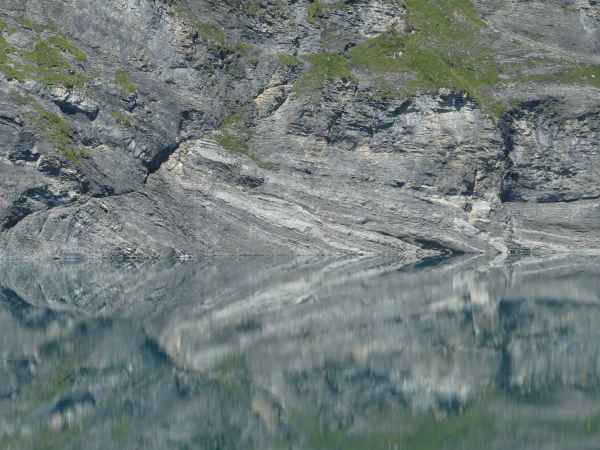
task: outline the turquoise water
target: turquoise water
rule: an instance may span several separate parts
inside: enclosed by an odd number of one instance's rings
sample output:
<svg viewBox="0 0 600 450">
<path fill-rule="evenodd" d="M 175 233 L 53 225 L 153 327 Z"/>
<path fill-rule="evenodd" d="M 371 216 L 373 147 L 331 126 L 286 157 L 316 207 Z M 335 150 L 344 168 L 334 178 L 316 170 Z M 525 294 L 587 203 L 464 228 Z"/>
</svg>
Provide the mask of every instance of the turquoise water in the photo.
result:
<svg viewBox="0 0 600 450">
<path fill-rule="evenodd" d="M 600 260 L 571 258 L 496 260 L 457 258 L 414 265 L 388 258 L 220 258 L 186 263 L 167 261 L 148 263 L 49 263 L 5 262 L 0 269 L 0 449 L 365 449 L 437 450 L 442 449 L 600 449 Z"/>
</svg>

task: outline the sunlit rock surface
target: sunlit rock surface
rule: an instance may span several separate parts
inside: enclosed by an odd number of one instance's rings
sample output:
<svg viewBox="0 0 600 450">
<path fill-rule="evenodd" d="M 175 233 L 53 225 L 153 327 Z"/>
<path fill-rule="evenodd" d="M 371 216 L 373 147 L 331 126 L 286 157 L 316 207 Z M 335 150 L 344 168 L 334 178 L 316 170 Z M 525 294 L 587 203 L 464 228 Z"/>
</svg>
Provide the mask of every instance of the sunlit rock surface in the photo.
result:
<svg viewBox="0 0 600 450">
<path fill-rule="evenodd" d="M 600 7 L 596 1 L 430 0 L 282 1 L 196 0 L 4 0 L 0 12 L 0 258 L 157 258 L 166 256 L 249 255 L 396 255 L 413 262 L 434 253 L 598 253 L 600 73 Z"/>
</svg>

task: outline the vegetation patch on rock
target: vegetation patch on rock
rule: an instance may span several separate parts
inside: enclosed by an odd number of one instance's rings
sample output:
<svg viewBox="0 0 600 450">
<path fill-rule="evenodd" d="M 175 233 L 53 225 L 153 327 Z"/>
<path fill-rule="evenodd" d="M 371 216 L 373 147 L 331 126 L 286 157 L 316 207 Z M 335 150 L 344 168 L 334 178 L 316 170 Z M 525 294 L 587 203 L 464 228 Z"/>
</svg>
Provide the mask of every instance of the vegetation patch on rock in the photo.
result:
<svg viewBox="0 0 600 450">
<path fill-rule="evenodd" d="M 287 67 L 291 67 L 298 66 L 302 64 L 302 62 L 297 56 L 290 54 L 285 53 L 281 53 L 277 55 L 278 60 L 281 65 Z"/>
<path fill-rule="evenodd" d="M 5 23 L 0 28 L 0 71 L 7 79 L 21 81 L 34 80 L 46 87 L 63 86 L 69 89 L 83 86 L 88 82 L 88 78 L 81 69 L 73 67 L 69 58 L 79 63 L 87 61 L 87 55 L 63 35 L 54 32 L 49 36 L 43 32 L 53 28 L 46 25 L 38 25 L 25 18 L 20 18 L 18 22 L 26 29 L 34 31 L 38 35 L 31 49 L 19 49 L 10 45 L 2 34 L 6 29 Z"/>
<path fill-rule="evenodd" d="M 120 125 L 125 127 L 130 128 L 134 126 L 132 118 L 127 114 L 119 111 L 113 111 L 110 113 L 114 120 Z"/>
<path fill-rule="evenodd" d="M 494 417 L 477 404 L 462 414 L 438 420 L 428 415 L 416 416 L 398 411 L 389 411 L 389 415 L 379 421 L 390 425 L 396 420 L 395 431 L 375 431 L 356 433 L 347 433 L 346 431 L 329 428 L 320 423 L 319 418 L 295 412 L 291 415 L 291 426 L 305 441 L 308 447 L 314 449 L 336 449 L 355 450 L 364 449 L 379 450 L 392 449 L 433 450 L 443 448 L 453 448 L 472 449 L 479 448 L 494 435 Z M 373 424 L 372 428 L 376 430 L 378 425 Z"/>
<path fill-rule="evenodd" d="M 272 164 L 259 158 L 250 148 L 248 142 L 253 138 L 253 130 L 246 124 L 243 112 L 239 111 L 223 119 L 216 133 L 215 139 L 218 144 L 222 146 L 225 150 L 243 155 L 253 160 L 259 167 L 266 168 L 272 167 Z"/>
<path fill-rule="evenodd" d="M 48 38 L 48 43 L 61 50 L 72 55 L 77 62 L 82 63 L 87 62 L 87 56 L 85 52 L 84 52 L 76 46 L 63 35 L 56 35 Z"/>
<path fill-rule="evenodd" d="M 329 53 L 314 54 L 303 57 L 311 64 L 298 81 L 295 90 L 297 94 L 315 97 L 328 82 L 340 79 L 354 79 L 353 71 L 362 71 L 374 79 L 377 92 L 385 97 L 392 96 L 411 96 L 417 93 L 447 89 L 463 92 L 471 98 L 492 118 L 498 119 L 510 105 L 494 96 L 493 89 L 507 82 L 551 82 L 565 84 L 584 84 L 600 87 L 600 66 L 580 65 L 565 61 L 558 62 L 558 69 L 544 74 L 519 76 L 511 72 L 511 68 L 498 62 L 493 51 L 492 34 L 470 0 L 404 0 L 403 4 L 406 11 L 406 32 L 392 29 L 365 41 L 339 54 Z M 334 10 L 349 6 L 342 2 L 330 3 L 315 1 L 308 6 L 308 22 L 314 24 L 316 20 L 325 18 Z M 402 74 L 403 83 L 389 82 L 389 78 Z"/>
<path fill-rule="evenodd" d="M 479 103 L 481 107 L 493 116 L 497 116 L 502 109 L 489 94 L 488 90 L 499 82 L 499 73 L 497 64 L 482 31 L 486 27 L 469 0 L 406 0 L 408 33 L 404 34 L 393 30 L 368 40 L 350 50 L 350 56 L 353 66 L 370 72 L 376 76 L 381 76 L 389 72 L 406 71 L 411 78 L 402 90 L 403 94 L 413 95 L 418 91 L 423 91 L 447 88 L 465 92 Z"/>
<path fill-rule="evenodd" d="M 54 86 L 61 85 L 67 88 L 81 87 L 86 83 L 88 79 L 84 74 L 73 68 L 60 47 L 54 46 L 50 40 L 45 40 L 39 39 L 34 45 L 33 49 L 22 54 L 23 58 L 29 63 L 22 65 L 20 69 L 25 78 L 33 78 L 47 86 Z"/>
<path fill-rule="evenodd" d="M 128 96 L 133 93 L 135 93 L 137 89 L 135 85 L 130 82 L 128 74 L 126 70 L 122 69 L 118 69 L 115 74 L 115 82 L 121 91 L 124 96 Z"/>
<path fill-rule="evenodd" d="M 343 55 L 332 53 L 317 53 L 304 57 L 310 65 L 294 86 L 296 94 L 310 96 L 317 93 L 331 81 L 340 80 L 350 80 L 354 78 L 350 64 L 347 58 Z"/>
<path fill-rule="evenodd" d="M 25 116 L 35 130 L 69 161 L 76 162 L 89 156 L 86 150 L 77 145 L 75 140 L 76 132 L 69 122 L 64 119 L 58 114 L 48 111 L 31 96 L 19 94 L 12 94 L 18 104 L 29 107 L 30 110 Z"/>
</svg>

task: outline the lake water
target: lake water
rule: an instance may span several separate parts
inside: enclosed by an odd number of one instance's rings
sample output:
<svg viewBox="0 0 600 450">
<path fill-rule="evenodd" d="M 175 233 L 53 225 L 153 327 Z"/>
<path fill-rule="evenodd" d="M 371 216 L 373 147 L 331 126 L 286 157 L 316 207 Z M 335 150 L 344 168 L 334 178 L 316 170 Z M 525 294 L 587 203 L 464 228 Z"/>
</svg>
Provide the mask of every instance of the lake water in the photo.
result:
<svg viewBox="0 0 600 450">
<path fill-rule="evenodd" d="M 415 266 L 389 258 L 219 258 L 188 263 L 165 261 L 154 263 L 45 263 L 5 262 L 0 264 L 0 450 L 133 449 L 222 450 L 315 449 L 339 450 L 538 449 L 600 449 L 600 260 L 569 258 L 502 260 L 467 258 L 429 260 Z"/>
</svg>

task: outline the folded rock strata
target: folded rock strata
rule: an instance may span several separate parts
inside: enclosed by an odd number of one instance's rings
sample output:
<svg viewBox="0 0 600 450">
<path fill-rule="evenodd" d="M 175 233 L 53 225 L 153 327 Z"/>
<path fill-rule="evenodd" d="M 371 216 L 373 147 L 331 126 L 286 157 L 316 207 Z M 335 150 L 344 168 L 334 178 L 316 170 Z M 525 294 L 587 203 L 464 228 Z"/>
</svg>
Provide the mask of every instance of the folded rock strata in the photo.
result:
<svg viewBox="0 0 600 450">
<path fill-rule="evenodd" d="M 592 0 L 433 2 L 383 0 L 319 1 L 110 0 L 102 2 L 89 0 L 4 0 L 0 16 L 0 255 L 10 258 L 64 257 L 153 258 L 167 255 L 394 254 L 411 261 L 433 254 L 536 252 L 598 252 L 600 81 L 600 6 Z"/>
</svg>

